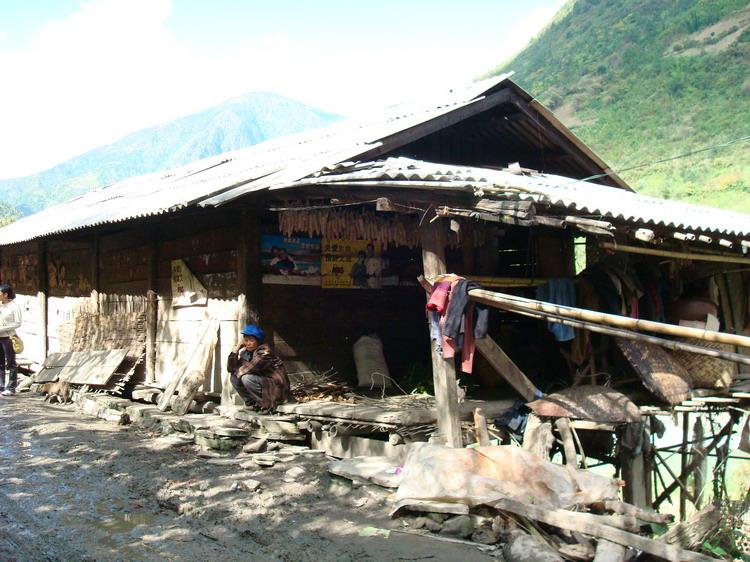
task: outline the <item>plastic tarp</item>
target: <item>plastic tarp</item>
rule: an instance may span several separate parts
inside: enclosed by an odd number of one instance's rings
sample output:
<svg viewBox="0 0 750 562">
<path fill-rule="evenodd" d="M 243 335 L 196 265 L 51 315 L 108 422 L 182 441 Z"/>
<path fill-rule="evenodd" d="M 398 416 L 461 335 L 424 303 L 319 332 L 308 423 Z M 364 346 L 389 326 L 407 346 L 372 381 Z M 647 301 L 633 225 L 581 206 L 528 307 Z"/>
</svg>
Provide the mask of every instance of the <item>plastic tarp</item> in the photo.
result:
<svg viewBox="0 0 750 562">
<path fill-rule="evenodd" d="M 414 443 L 409 446 L 402 475 L 402 480 L 395 497 L 395 511 L 403 507 L 422 502 L 451 502 L 465 504 L 471 507 L 484 504 L 489 505 L 500 499 L 510 498 L 522 502 L 552 509 L 569 507 L 580 504 L 584 505 L 607 499 L 617 499 L 618 482 L 610 478 L 585 470 L 554 464 L 516 446 L 498 446 L 467 448 L 453 448 L 427 443 Z"/>
</svg>

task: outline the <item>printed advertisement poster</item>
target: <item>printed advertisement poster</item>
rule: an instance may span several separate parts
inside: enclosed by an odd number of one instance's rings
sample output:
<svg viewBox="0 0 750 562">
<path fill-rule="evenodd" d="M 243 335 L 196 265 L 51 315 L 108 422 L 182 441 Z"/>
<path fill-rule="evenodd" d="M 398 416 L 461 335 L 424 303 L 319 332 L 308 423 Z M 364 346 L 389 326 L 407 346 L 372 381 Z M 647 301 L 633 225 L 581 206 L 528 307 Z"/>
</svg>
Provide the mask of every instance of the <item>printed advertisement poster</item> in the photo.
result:
<svg viewBox="0 0 750 562">
<path fill-rule="evenodd" d="M 199 306 L 207 305 L 207 291 L 200 281 L 196 278 L 182 259 L 171 260 L 172 307 Z"/>
<path fill-rule="evenodd" d="M 263 271 L 262 283 L 274 284 L 320 285 L 321 277 L 321 239 L 317 238 L 295 237 L 286 237 L 282 235 L 262 235 L 261 240 L 261 260 Z"/>
<path fill-rule="evenodd" d="M 323 239 L 322 275 L 322 288 L 350 288 L 357 289 L 378 288 L 382 287 L 382 279 L 383 261 L 381 257 L 379 244 L 362 240 L 349 240 Z"/>
</svg>

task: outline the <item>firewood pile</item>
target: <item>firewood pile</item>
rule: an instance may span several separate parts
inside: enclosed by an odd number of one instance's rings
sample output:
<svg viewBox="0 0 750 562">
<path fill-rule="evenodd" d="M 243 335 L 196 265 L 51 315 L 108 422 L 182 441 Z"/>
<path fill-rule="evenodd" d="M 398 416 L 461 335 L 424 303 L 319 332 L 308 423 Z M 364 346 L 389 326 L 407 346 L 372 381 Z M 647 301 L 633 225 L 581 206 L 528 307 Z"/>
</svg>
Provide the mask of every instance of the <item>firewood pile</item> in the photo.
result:
<svg viewBox="0 0 750 562">
<path fill-rule="evenodd" d="M 289 374 L 292 395 L 297 402 L 306 402 L 314 400 L 340 401 L 352 401 L 351 394 L 353 388 L 340 382 L 337 378 L 337 374 L 332 368 L 325 372 L 303 371 Z"/>
</svg>

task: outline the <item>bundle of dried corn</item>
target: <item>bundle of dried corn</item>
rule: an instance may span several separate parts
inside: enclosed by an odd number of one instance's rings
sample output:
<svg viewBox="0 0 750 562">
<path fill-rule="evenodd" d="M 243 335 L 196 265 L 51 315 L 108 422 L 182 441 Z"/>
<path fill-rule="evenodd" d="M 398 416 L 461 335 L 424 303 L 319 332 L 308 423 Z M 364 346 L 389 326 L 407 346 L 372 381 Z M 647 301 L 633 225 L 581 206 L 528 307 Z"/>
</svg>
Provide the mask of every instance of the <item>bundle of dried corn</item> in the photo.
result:
<svg viewBox="0 0 750 562">
<path fill-rule="evenodd" d="M 286 236 L 291 236 L 295 233 L 304 233 L 311 237 L 352 240 L 376 240 L 384 246 L 405 246 L 413 248 L 419 245 L 418 216 L 403 214 L 386 215 L 365 209 L 324 209 L 319 210 L 281 211 L 279 217 L 280 232 Z"/>
</svg>

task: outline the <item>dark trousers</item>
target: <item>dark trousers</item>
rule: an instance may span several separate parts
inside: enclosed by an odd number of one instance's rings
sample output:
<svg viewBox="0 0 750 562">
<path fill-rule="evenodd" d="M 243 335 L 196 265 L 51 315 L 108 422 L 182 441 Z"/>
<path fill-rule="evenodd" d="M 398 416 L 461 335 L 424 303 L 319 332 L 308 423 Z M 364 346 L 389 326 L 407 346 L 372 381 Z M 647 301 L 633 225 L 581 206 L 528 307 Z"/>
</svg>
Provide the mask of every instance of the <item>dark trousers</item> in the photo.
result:
<svg viewBox="0 0 750 562">
<path fill-rule="evenodd" d="M 6 388 L 9 390 L 14 391 L 17 384 L 17 373 L 16 356 L 10 337 L 0 337 L 0 346 L 3 352 L 4 358 L 0 371 L 0 388 Z M 5 372 L 6 368 L 8 372 L 8 381 L 6 386 L 5 383 Z"/>
<path fill-rule="evenodd" d="M 246 406 L 259 406 L 262 402 L 262 381 L 263 377 L 253 374 L 246 374 L 239 378 L 233 374 L 230 374 L 230 382 L 234 388 L 244 401 Z"/>
</svg>

